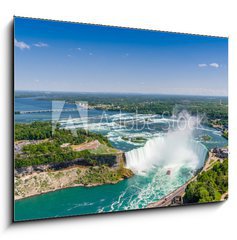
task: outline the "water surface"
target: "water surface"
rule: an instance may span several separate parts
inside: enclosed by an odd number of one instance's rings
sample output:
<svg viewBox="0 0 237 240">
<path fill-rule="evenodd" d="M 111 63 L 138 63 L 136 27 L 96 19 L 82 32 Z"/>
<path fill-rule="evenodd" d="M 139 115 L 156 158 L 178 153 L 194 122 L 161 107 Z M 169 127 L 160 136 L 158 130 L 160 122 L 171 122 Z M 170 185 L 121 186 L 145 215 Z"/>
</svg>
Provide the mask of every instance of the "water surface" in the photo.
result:
<svg viewBox="0 0 237 240">
<path fill-rule="evenodd" d="M 156 160 L 152 155 L 150 158 L 154 163 L 151 168 L 144 173 L 139 172 L 133 177 L 120 182 L 116 184 L 110 184 L 93 187 L 79 187 L 64 189 L 36 196 L 21 200 L 15 202 L 15 221 L 56 217 L 79 215 L 96 213 L 137 209 L 146 207 L 150 203 L 156 201 L 168 194 L 183 184 L 191 178 L 197 168 L 203 165 L 207 150 L 214 147 L 218 147 L 227 145 L 227 140 L 222 137 L 220 132 L 208 127 L 203 126 L 193 130 L 191 135 L 192 139 L 187 139 L 183 146 L 190 150 L 187 159 L 182 160 L 182 154 L 180 155 L 181 161 L 170 161 L 169 158 L 176 159 L 178 153 L 174 150 L 174 155 L 167 154 L 162 160 L 158 151 Z M 85 118 L 81 119 L 77 112 L 73 111 L 63 112 L 60 117 L 61 126 L 68 128 L 72 127 L 85 128 L 91 131 L 98 132 L 108 137 L 113 146 L 124 151 L 128 154 L 132 150 L 139 151 L 134 156 L 141 156 L 153 151 L 156 152 L 162 139 L 167 139 L 167 125 L 173 123 L 175 128 L 175 121 L 172 119 L 164 119 L 159 116 L 153 116 L 142 114 L 138 116 L 137 128 L 131 127 L 132 121 L 135 114 L 114 112 L 106 112 L 108 119 L 103 111 L 95 110 L 89 110 L 87 119 Z M 52 106 L 52 102 L 45 100 L 39 100 L 36 98 L 15 98 L 15 111 L 51 110 Z M 38 112 L 36 113 L 16 114 L 15 117 L 16 122 L 46 121 L 51 120 L 52 112 Z M 149 123 L 150 128 L 143 128 L 144 119 L 152 118 Z M 211 136 L 211 140 L 207 142 L 202 142 L 202 136 L 207 134 Z M 135 137 L 141 137 L 146 140 L 138 143 L 130 140 Z M 64 108 L 72 109 L 75 108 L 75 104 L 66 104 Z M 123 120 L 126 126 L 121 126 L 118 122 L 119 118 Z M 71 125 L 66 121 L 70 115 L 72 118 Z M 150 141 L 157 141 L 156 145 L 146 144 Z M 172 175 L 167 175 L 167 169 L 172 169 Z M 155 149 L 147 149 L 148 146 L 155 146 Z M 138 164 L 142 164 L 143 159 L 139 159 Z M 194 157 L 198 162 L 198 164 L 194 163 Z"/>
</svg>

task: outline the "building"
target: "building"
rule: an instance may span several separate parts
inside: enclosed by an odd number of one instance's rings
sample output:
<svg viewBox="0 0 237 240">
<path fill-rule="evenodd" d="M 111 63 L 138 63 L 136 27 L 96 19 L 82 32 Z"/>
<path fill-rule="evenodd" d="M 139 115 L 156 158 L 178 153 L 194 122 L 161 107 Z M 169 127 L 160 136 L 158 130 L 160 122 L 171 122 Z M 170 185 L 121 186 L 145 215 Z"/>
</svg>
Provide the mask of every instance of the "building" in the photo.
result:
<svg viewBox="0 0 237 240">
<path fill-rule="evenodd" d="M 215 154 L 215 156 L 223 159 L 225 158 L 228 158 L 228 149 L 226 148 L 215 148 L 211 151 Z"/>
</svg>

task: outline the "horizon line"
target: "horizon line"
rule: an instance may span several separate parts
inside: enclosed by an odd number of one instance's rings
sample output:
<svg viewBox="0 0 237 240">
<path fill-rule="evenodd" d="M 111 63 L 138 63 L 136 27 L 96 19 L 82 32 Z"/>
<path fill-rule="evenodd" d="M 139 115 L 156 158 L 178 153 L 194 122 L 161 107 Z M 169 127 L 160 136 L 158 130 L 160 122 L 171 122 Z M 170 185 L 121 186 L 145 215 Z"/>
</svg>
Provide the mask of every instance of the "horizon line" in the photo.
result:
<svg viewBox="0 0 237 240">
<path fill-rule="evenodd" d="M 47 90 L 19 90 L 15 89 L 14 92 L 34 92 L 55 93 L 71 93 L 94 94 L 98 93 L 101 94 L 130 94 L 137 95 L 160 95 L 177 96 L 188 96 L 205 97 L 228 97 L 228 95 L 201 95 L 193 94 L 195 95 L 189 94 L 171 93 L 150 93 L 132 92 L 98 92 L 94 91 L 90 92 L 86 91 L 71 91 Z"/>
</svg>

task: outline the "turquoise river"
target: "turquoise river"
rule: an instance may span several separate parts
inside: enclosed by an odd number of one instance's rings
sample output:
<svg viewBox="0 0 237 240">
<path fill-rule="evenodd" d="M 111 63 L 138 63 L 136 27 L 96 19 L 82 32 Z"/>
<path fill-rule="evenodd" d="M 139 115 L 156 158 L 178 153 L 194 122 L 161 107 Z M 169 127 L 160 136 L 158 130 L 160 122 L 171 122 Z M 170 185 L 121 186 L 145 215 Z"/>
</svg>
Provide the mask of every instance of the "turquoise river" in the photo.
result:
<svg viewBox="0 0 237 240">
<path fill-rule="evenodd" d="M 127 167 L 133 170 L 135 175 L 116 184 L 110 184 L 93 187 L 77 187 L 60 190 L 16 201 L 15 202 L 14 216 L 17 221 L 90 214 L 108 212 L 131 210 L 145 208 L 148 204 L 160 199 L 174 190 L 186 182 L 194 175 L 196 170 L 202 167 L 205 161 L 208 149 L 227 145 L 227 140 L 222 137 L 220 132 L 214 129 L 200 125 L 192 125 L 191 129 L 183 128 L 179 131 L 177 127 L 178 121 L 173 118 L 164 118 L 158 115 L 139 114 L 135 114 L 115 112 L 105 112 L 92 109 L 88 111 L 86 116 L 80 117 L 73 104 L 66 104 L 63 108 L 67 110 L 61 113 L 59 121 L 61 126 L 69 129 L 73 127 L 81 128 L 85 128 L 91 131 L 99 132 L 108 137 L 113 146 L 125 152 L 127 164 Z M 52 109 L 52 102 L 35 98 L 15 98 L 15 112 L 21 112 L 21 114 L 15 114 L 15 122 L 49 121 L 52 117 L 52 112 L 47 110 Z M 201 139 L 205 135 L 209 135 L 212 139 L 206 142 Z M 131 141 L 132 138 L 137 138 L 144 139 L 144 141 L 138 142 Z M 172 175 L 167 174 L 167 170 L 171 170 Z M 168 127 L 171 127 L 172 131 L 167 131 Z"/>
</svg>

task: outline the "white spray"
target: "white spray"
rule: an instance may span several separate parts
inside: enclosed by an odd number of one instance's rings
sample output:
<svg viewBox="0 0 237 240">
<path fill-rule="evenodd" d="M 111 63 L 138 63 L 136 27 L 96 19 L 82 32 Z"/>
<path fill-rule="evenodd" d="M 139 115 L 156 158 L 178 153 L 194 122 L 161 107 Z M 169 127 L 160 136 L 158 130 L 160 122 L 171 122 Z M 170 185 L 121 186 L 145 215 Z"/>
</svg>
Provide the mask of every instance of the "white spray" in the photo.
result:
<svg viewBox="0 0 237 240">
<path fill-rule="evenodd" d="M 200 121 L 198 117 L 194 117 L 190 116 L 187 112 L 183 112 L 179 114 L 176 128 L 168 131 L 166 135 L 153 138 L 147 141 L 145 145 L 140 148 L 134 149 L 126 153 L 126 166 L 138 174 L 142 174 L 148 171 L 152 168 L 157 165 L 171 168 L 178 167 L 185 165 L 195 170 L 203 165 L 206 157 L 207 151 L 206 147 L 197 141 L 193 140 L 193 131 Z"/>
</svg>

